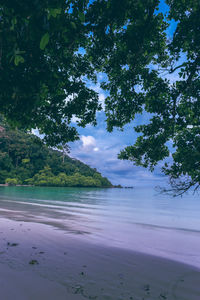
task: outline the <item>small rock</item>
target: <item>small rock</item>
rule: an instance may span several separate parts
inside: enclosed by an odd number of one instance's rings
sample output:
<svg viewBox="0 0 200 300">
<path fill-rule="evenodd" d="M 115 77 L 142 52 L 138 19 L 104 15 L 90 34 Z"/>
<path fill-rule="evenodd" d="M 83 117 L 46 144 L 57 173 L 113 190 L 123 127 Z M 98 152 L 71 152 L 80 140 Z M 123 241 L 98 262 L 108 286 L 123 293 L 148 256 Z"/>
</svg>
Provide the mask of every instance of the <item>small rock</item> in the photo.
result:
<svg viewBox="0 0 200 300">
<path fill-rule="evenodd" d="M 81 272 L 80 275 L 84 276 L 86 274 L 83 272 Z"/>
<path fill-rule="evenodd" d="M 160 294 L 160 299 L 167 299 L 167 296 L 164 294 Z"/>
<path fill-rule="evenodd" d="M 28 263 L 31 265 L 38 265 L 40 263 L 36 260 L 32 260 Z"/>
<path fill-rule="evenodd" d="M 12 243 L 8 242 L 7 245 L 8 246 L 12 247 L 17 246 L 18 246 L 18 243 Z"/>
<path fill-rule="evenodd" d="M 146 291 L 150 291 L 150 287 L 148 283 L 147 285 L 144 286 L 144 290 Z"/>
</svg>

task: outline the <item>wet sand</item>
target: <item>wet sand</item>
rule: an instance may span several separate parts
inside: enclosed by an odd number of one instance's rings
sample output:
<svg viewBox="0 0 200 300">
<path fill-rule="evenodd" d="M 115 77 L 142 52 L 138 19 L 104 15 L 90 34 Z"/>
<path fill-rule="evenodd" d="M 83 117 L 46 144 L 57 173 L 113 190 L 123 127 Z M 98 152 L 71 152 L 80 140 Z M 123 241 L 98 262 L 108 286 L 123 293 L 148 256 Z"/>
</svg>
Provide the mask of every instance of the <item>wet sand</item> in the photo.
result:
<svg viewBox="0 0 200 300">
<path fill-rule="evenodd" d="M 160 300 L 164 299 L 173 300 L 200 300 L 200 269 L 174 261 L 144 254 L 116 247 L 98 245 L 94 243 L 90 243 L 89 238 L 85 239 L 83 234 L 76 235 L 59 230 L 54 227 L 49 225 L 29 222 L 24 222 L 23 219 L 16 221 L 5 218 L 0 218 L 0 287 L 1 299 L 6 300 L 52 299 L 61 300 L 85 299 L 112 300 Z"/>
</svg>

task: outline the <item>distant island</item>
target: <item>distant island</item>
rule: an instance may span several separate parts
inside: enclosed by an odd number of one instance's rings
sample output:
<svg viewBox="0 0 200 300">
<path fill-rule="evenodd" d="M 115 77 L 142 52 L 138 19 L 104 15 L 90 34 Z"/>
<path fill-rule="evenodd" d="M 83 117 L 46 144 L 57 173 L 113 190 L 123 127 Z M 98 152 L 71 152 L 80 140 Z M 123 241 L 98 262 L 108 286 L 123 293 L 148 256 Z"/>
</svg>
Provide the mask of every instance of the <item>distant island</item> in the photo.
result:
<svg viewBox="0 0 200 300">
<path fill-rule="evenodd" d="M 100 174 L 96 169 L 92 168 L 76 159 L 70 158 L 66 153 L 49 148 L 42 142 L 40 138 L 32 134 L 28 134 L 19 130 L 12 130 L 1 118 L 0 123 L 0 184 L 13 185 L 55 186 L 60 187 L 114 187 L 108 179 Z"/>
</svg>

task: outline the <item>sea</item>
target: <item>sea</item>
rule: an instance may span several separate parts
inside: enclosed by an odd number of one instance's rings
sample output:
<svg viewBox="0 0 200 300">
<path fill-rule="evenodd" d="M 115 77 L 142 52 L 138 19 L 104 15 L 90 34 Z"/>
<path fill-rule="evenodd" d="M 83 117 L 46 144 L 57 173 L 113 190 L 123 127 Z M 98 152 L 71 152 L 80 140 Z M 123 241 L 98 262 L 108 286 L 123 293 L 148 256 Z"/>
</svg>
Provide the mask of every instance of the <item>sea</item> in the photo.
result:
<svg viewBox="0 0 200 300">
<path fill-rule="evenodd" d="M 6 187 L 0 186 L 0 218 L 13 220 L 22 222 L 36 223 L 51 226 L 52 230 L 75 237 L 91 243 L 121 248 L 166 258 L 195 266 L 200 268 L 200 199 L 199 194 L 187 194 L 182 197 L 172 197 L 168 195 L 159 193 L 152 187 L 138 187 L 132 189 L 118 188 L 81 188 L 37 187 Z"/>
</svg>

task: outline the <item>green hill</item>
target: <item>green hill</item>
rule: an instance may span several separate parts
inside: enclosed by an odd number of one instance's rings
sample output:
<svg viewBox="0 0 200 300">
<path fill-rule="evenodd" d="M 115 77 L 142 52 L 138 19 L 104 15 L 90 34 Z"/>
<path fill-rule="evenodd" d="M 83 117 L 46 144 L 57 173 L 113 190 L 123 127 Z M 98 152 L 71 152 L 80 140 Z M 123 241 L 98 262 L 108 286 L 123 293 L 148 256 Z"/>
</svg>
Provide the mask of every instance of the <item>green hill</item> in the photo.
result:
<svg viewBox="0 0 200 300">
<path fill-rule="evenodd" d="M 1 119 L 0 124 L 0 183 L 17 184 L 28 184 L 40 186 L 59 186 L 82 187 L 113 187 L 109 180 L 101 175 L 97 170 L 92 168 L 78 160 L 70 158 L 69 156 L 59 151 L 48 148 L 38 137 L 32 134 L 28 134 L 18 130 L 11 130 Z"/>
</svg>

